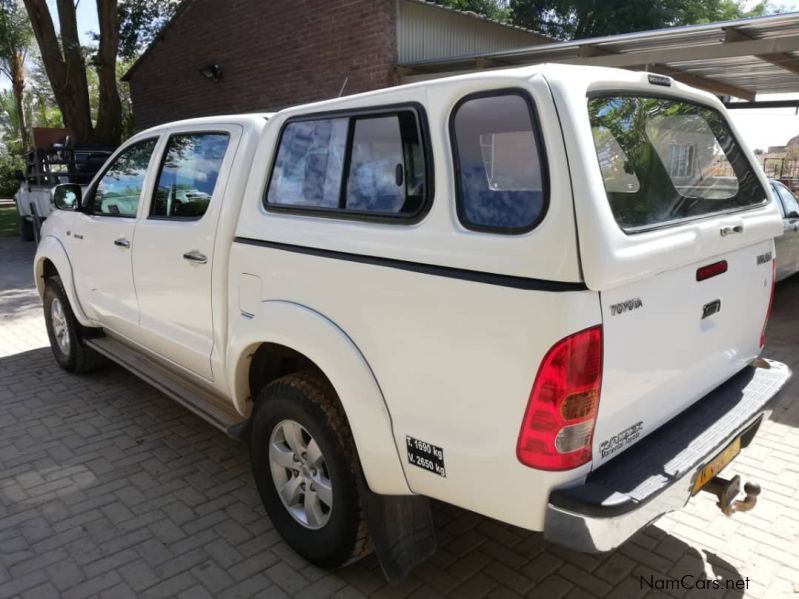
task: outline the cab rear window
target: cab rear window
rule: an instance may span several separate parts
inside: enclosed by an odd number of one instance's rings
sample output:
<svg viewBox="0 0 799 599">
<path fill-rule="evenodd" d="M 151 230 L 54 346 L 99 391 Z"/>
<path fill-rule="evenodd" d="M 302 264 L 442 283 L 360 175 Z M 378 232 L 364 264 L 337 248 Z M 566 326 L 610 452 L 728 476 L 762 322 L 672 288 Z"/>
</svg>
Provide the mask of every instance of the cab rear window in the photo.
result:
<svg viewBox="0 0 799 599">
<path fill-rule="evenodd" d="M 635 232 L 695 218 L 752 207 L 766 202 L 766 194 L 744 152 L 735 139 L 724 117 L 715 109 L 688 102 L 657 97 L 613 95 L 588 98 L 588 108 L 595 147 L 610 207 L 617 222 L 626 232 Z"/>
</svg>

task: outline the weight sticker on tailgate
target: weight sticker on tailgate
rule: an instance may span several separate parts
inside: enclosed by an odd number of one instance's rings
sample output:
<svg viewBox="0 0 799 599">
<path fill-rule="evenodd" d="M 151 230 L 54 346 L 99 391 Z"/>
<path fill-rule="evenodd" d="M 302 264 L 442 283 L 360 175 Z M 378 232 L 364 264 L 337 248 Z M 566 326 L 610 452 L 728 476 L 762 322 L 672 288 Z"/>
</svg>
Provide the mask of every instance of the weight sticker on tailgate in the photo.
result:
<svg viewBox="0 0 799 599">
<path fill-rule="evenodd" d="M 411 464 L 439 475 L 446 478 L 443 449 L 427 442 L 416 439 L 406 435 L 406 445 L 408 461 Z"/>
</svg>

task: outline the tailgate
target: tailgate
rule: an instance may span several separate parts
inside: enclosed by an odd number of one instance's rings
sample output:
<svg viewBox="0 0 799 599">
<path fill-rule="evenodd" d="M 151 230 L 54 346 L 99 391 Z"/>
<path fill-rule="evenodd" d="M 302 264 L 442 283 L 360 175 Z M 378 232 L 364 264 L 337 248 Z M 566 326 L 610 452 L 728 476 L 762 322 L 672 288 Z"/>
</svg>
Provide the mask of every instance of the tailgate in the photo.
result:
<svg viewBox="0 0 799 599">
<path fill-rule="evenodd" d="M 583 160 L 572 161 L 575 202 L 582 270 L 587 287 L 600 293 L 603 327 L 603 380 L 593 440 L 593 459 L 595 468 L 639 441 L 745 367 L 760 353 L 762 332 L 773 287 L 774 237 L 783 230 L 780 215 L 770 198 L 762 172 L 738 140 L 719 102 L 696 92 L 636 90 L 629 86 L 624 92 L 591 90 L 575 112 L 563 135 L 574 137 Z"/>
<path fill-rule="evenodd" d="M 792 375 L 786 364 L 763 360 L 758 368 L 746 368 L 628 452 L 590 473 L 584 484 L 556 490 L 550 497 L 545 528 L 546 539 L 583 551 L 606 551 L 616 547 L 641 528 L 662 514 L 679 509 L 688 501 L 701 468 L 726 447 L 739 438 L 741 447 L 748 446 L 773 401 Z"/>
<path fill-rule="evenodd" d="M 655 275 L 600 293 L 603 314 L 604 346 L 603 384 L 594 439 L 593 455 L 595 467 L 654 430 L 749 364 L 760 352 L 760 340 L 772 288 L 773 242 L 769 240 Z M 697 274 L 723 268 L 727 271 L 698 281 Z"/>
</svg>

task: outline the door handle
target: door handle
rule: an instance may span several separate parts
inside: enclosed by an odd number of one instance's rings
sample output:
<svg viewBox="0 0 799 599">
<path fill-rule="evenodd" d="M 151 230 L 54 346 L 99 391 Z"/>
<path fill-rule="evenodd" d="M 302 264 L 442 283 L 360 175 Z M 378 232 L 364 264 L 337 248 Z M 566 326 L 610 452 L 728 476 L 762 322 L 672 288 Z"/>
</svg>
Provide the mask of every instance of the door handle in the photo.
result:
<svg viewBox="0 0 799 599">
<path fill-rule="evenodd" d="M 184 259 L 192 262 L 203 264 L 207 263 L 207 257 L 203 254 L 196 250 L 191 250 L 191 251 L 184 253 L 183 256 Z"/>
<path fill-rule="evenodd" d="M 123 238 L 119 238 L 114 241 L 114 245 L 125 248 L 129 248 L 130 247 L 130 243 L 127 239 Z"/>
<path fill-rule="evenodd" d="M 720 231 L 720 235 L 723 237 L 736 233 L 743 233 L 743 224 L 732 226 L 725 226 L 721 227 Z"/>
</svg>

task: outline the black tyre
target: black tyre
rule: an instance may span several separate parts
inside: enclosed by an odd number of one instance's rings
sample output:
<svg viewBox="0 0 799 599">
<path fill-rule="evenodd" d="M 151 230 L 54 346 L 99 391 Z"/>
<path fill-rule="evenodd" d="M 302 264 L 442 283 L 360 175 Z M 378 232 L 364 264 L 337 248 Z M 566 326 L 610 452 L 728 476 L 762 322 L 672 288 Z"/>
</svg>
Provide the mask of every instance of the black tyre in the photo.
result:
<svg viewBox="0 0 799 599">
<path fill-rule="evenodd" d="M 76 319 L 59 276 L 52 276 L 46 280 L 43 302 L 46 327 L 52 351 L 56 360 L 60 366 L 69 372 L 76 373 L 86 372 L 96 369 L 105 362 L 102 356 L 84 344 L 84 340 L 90 331 L 81 326 Z"/>
<path fill-rule="evenodd" d="M 35 212 L 32 217 L 32 223 L 33 241 L 38 245 L 41 239 L 41 231 L 42 221 Z"/>
<path fill-rule="evenodd" d="M 34 241 L 34 236 L 33 225 L 31 221 L 19 215 L 18 220 L 18 226 L 20 239 L 23 241 Z"/>
<path fill-rule="evenodd" d="M 315 565 L 325 568 L 334 568 L 369 553 L 368 534 L 361 510 L 357 488 L 357 457 L 347 421 L 333 388 L 323 376 L 314 372 L 304 372 L 289 375 L 275 381 L 263 389 L 258 397 L 251 432 L 251 458 L 254 476 L 261 499 L 275 527 L 292 548 Z"/>
</svg>

